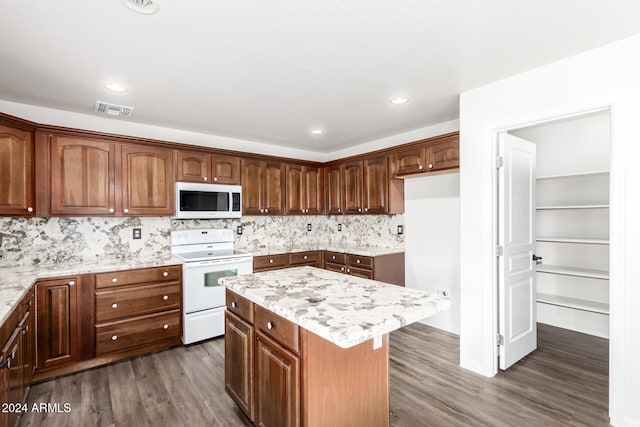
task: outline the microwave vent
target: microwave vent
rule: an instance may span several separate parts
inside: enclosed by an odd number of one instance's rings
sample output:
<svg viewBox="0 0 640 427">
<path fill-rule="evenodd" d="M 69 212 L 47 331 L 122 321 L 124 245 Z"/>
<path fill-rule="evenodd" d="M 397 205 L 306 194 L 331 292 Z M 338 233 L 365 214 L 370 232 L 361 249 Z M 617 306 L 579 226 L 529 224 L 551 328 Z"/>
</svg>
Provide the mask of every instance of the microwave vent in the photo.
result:
<svg viewBox="0 0 640 427">
<path fill-rule="evenodd" d="M 116 117 L 125 118 L 129 117 L 133 114 L 134 108 L 132 107 L 123 106 L 105 102 L 101 101 L 96 101 L 95 107 L 95 111 L 99 113 L 105 114 Z"/>
</svg>

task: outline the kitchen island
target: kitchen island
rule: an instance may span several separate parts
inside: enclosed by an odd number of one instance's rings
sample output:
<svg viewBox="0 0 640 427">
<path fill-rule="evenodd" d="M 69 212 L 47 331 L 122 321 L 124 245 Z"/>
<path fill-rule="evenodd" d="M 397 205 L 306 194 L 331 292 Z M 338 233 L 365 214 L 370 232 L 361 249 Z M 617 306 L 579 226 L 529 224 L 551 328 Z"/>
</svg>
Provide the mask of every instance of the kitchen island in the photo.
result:
<svg viewBox="0 0 640 427">
<path fill-rule="evenodd" d="M 424 292 L 310 267 L 297 267 L 220 279 L 220 283 L 227 288 L 227 302 L 225 348 L 227 391 L 253 423 L 268 426 L 389 426 L 389 333 L 395 330 L 449 308 L 450 301 Z"/>
</svg>

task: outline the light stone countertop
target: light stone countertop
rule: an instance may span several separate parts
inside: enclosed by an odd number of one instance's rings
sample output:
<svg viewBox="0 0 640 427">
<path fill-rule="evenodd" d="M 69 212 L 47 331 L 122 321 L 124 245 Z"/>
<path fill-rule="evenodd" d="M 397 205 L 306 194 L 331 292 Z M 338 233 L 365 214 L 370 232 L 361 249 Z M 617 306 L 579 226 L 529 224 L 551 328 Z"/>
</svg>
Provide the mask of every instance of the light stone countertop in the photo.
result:
<svg viewBox="0 0 640 427">
<path fill-rule="evenodd" d="M 103 259 L 92 261 L 79 261 L 49 265 L 2 267 L 0 271 L 0 324 L 6 320 L 11 312 L 35 282 L 40 279 L 60 277 L 74 275 L 115 271 L 182 264 L 181 260 L 175 257 L 154 257 L 152 258 L 115 259 Z"/>
<path fill-rule="evenodd" d="M 451 304 L 450 300 L 417 290 L 356 277 L 311 267 L 295 267 L 220 279 L 219 283 L 238 294 L 331 342 L 343 348 L 348 348 L 391 332 L 402 327 L 450 308 Z"/>
<path fill-rule="evenodd" d="M 404 248 L 400 247 L 369 246 L 355 245 L 344 245 L 337 243 L 331 244 L 321 243 L 316 244 L 294 245 L 295 246 L 285 245 L 271 245 L 263 247 L 251 247 L 237 248 L 248 252 L 256 256 L 273 255 L 278 254 L 322 250 L 353 254 L 353 255 L 366 256 L 372 257 L 400 253 L 405 252 Z"/>
</svg>

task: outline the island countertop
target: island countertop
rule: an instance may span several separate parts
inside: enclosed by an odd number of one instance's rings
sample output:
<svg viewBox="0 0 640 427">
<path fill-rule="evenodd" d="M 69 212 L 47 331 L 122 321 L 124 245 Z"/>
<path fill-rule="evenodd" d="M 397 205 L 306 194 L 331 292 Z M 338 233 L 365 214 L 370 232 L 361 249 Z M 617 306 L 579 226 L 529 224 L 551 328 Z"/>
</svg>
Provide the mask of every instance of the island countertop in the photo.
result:
<svg viewBox="0 0 640 427">
<path fill-rule="evenodd" d="M 450 301 L 425 292 L 312 267 L 295 267 L 290 268 L 218 279 L 221 285 L 274 313 L 343 348 L 348 348 L 391 332 L 402 327 L 435 314 L 450 307 Z"/>
</svg>

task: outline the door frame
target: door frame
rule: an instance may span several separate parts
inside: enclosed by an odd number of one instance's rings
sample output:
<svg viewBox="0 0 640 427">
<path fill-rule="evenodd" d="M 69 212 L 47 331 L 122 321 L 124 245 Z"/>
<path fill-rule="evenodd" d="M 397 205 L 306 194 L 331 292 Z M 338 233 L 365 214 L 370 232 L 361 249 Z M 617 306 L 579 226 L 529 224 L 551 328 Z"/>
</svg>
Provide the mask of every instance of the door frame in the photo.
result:
<svg viewBox="0 0 640 427">
<path fill-rule="evenodd" d="M 624 368 L 625 334 L 624 286 L 624 259 L 622 255 L 624 251 L 624 220 L 623 216 L 624 204 L 624 166 L 621 161 L 618 165 L 616 153 L 618 151 L 613 129 L 616 116 L 615 105 L 601 105 L 589 109 L 570 112 L 542 118 L 533 118 L 529 121 L 515 123 L 491 130 L 492 144 L 492 160 L 496 161 L 498 154 L 498 139 L 500 133 L 531 126 L 545 124 L 564 119 L 568 119 L 599 112 L 609 111 L 610 131 L 609 206 L 609 267 L 610 271 L 609 290 L 610 313 L 609 318 L 609 396 L 608 413 L 610 420 L 624 403 Z M 498 260 L 496 255 L 492 264 L 492 281 L 490 303 L 493 337 L 497 337 L 499 312 L 498 301 Z M 498 174 L 494 164 L 495 173 L 492 174 L 492 233 L 494 240 L 494 256 L 498 242 Z M 499 350 L 497 345 L 491 345 L 491 359 L 493 363 L 493 376 L 499 372 L 498 362 Z"/>
</svg>

